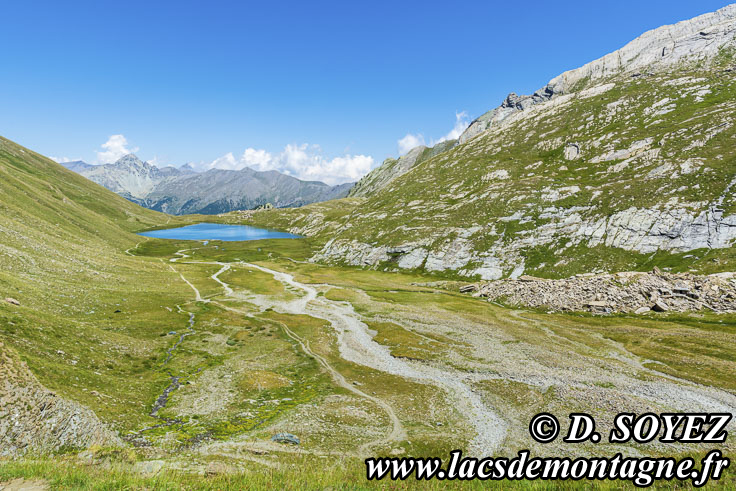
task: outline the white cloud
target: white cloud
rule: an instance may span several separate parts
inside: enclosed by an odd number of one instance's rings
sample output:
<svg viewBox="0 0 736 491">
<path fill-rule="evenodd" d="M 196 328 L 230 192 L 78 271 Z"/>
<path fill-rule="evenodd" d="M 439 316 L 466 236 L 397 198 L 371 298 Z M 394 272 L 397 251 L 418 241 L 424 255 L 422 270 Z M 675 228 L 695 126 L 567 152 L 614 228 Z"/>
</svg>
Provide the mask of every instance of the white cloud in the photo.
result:
<svg viewBox="0 0 736 491">
<path fill-rule="evenodd" d="M 151 159 L 147 160 L 147 163 L 157 167 L 160 168 L 164 168 L 172 165 L 168 164 L 159 159 L 158 156 L 155 156 Z"/>
<path fill-rule="evenodd" d="M 462 133 L 466 130 L 470 123 L 467 112 L 464 111 L 460 112 L 456 112 L 456 121 L 454 126 L 452 130 L 444 136 L 435 142 L 434 140 L 432 143 L 432 145 L 446 141 L 458 139 Z"/>
<path fill-rule="evenodd" d="M 106 143 L 100 145 L 105 151 L 97 151 L 97 163 L 103 164 L 108 163 L 113 163 L 125 155 L 137 152 L 140 148 L 128 148 L 128 141 L 121 133 L 116 135 L 111 135 Z"/>
<path fill-rule="evenodd" d="M 455 123 L 453 127 L 447 134 L 436 140 L 432 139 L 430 141 L 429 146 L 433 146 L 437 144 L 445 141 L 457 139 L 467 128 L 470 123 L 467 113 L 463 111 L 455 113 Z M 421 145 L 426 145 L 423 134 L 416 134 L 408 133 L 397 142 L 399 155 L 404 155 L 414 148 Z"/>
<path fill-rule="evenodd" d="M 346 155 L 330 159 L 323 156 L 321 148 L 317 145 L 303 144 L 289 144 L 279 154 L 274 154 L 262 149 L 247 148 L 238 159 L 231 153 L 226 154 L 210 163 L 199 166 L 208 169 L 216 169 L 238 170 L 249 167 L 259 171 L 275 170 L 300 179 L 321 181 L 331 185 L 356 181 L 369 172 L 374 164 L 374 158 L 364 155 Z"/>
<path fill-rule="evenodd" d="M 396 142 L 398 146 L 399 155 L 403 155 L 405 154 L 414 148 L 421 145 L 425 145 L 425 141 L 423 135 L 419 134 L 408 134 Z"/>
<path fill-rule="evenodd" d="M 257 170 L 269 170 L 273 168 L 273 156 L 265 150 L 259 149 L 250 148 L 246 149 L 241 158 L 245 165 L 253 168 Z"/>
<path fill-rule="evenodd" d="M 240 161 L 236 159 L 232 152 L 229 153 L 216 159 L 207 166 L 208 170 L 209 169 L 238 170 L 244 167 Z"/>
<path fill-rule="evenodd" d="M 50 159 L 58 163 L 66 163 L 74 161 L 79 159 L 71 159 L 67 157 L 59 157 L 49 156 Z"/>
</svg>

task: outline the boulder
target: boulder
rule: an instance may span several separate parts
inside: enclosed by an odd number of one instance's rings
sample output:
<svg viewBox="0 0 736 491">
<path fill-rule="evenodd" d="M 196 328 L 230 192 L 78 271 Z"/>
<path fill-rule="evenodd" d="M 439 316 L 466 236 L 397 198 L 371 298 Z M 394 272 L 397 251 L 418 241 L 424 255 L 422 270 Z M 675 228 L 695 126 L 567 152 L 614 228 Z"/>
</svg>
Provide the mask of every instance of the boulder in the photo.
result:
<svg viewBox="0 0 736 491">
<path fill-rule="evenodd" d="M 668 305 L 663 301 L 661 300 L 657 300 L 651 308 L 651 310 L 658 312 L 665 312 L 669 310 L 670 310 Z"/>
<path fill-rule="evenodd" d="M 20 306 L 20 302 L 14 298 L 8 297 L 9 298 L 5 298 L 5 302 L 6 302 L 13 305 Z"/>
<path fill-rule="evenodd" d="M 150 461 L 146 461 L 136 462 L 133 467 L 134 472 L 136 472 L 145 476 L 151 476 L 156 474 L 162 470 L 164 466 L 164 461 L 160 460 L 152 460 Z"/>
<path fill-rule="evenodd" d="M 285 444 L 300 445 L 300 439 L 296 436 L 292 434 L 288 433 L 278 433 L 271 438 L 272 441 L 279 443 Z"/>
<path fill-rule="evenodd" d="M 565 146 L 564 151 L 564 158 L 567 160 L 573 160 L 577 159 L 580 155 L 580 146 L 576 143 L 570 143 Z"/>
</svg>

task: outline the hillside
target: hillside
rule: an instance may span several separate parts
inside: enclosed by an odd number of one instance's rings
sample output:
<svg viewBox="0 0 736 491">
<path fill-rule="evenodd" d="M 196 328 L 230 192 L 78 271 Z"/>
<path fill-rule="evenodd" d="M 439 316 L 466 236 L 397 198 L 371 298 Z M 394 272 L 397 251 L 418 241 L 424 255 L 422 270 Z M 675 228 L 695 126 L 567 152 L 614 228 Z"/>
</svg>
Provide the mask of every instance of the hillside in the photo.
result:
<svg viewBox="0 0 736 491">
<path fill-rule="evenodd" d="M 346 196 L 353 183 L 334 186 L 315 181 L 305 181 L 274 171 L 259 172 L 249 168 L 238 170 L 211 169 L 205 172 L 196 172 L 189 166 L 159 168 L 131 154 L 120 158 L 116 163 L 101 165 L 90 165 L 79 161 L 62 164 L 127 199 L 147 208 L 176 215 L 200 213 L 205 214 L 215 214 L 238 210 L 246 210 L 270 204 L 276 207 L 293 207 Z"/>
<path fill-rule="evenodd" d="M 156 373 L 135 374 L 163 344 L 150 328 L 178 320 L 176 314 L 159 315 L 161 301 L 187 291 L 157 277 L 165 268 L 158 262 L 144 262 L 123 253 L 140 240 L 131 232 L 170 222 L 167 216 L 141 208 L 44 157 L 0 137 L 0 331 L 0 370 L 3 374 L 0 389 L 0 454 L 57 450 L 120 441 L 115 431 L 131 423 L 130 416 L 143 396 L 154 393 L 161 376 Z M 13 298 L 19 305 L 8 303 L 4 298 Z"/>
<path fill-rule="evenodd" d="M 328 222 L 321 206 L 256 216 L 259 223 L 273 222 L 320 239 L 325 247 L 313 258 L 322 261 L 410 269 L 488 279 L 522 275 L 562 276 L 581 272 L 649 268 L 657 264 L 670 268 L 711 272 L 731 263 L 729 246 L 736 235 L 736 205 L 732 188 L 736 180 L 733 151 L 736 85 L 734 78 L 736 19 L 736 6 L 652 31 L 614 53 L 558 77 L 531 96 L 509 95 L 502 105 L 475 120 L 452 148 L 395 173 L 393 161 L 372 172 L 384 183 L 370 188 L 359 203 L 337 205 Z"/>
<path fill-rule="evenodd" d="M 457 142 L 456 140 L 445 141 L 430 148 L 423 146 L 419 146 L 411 150 L 406 154 L 396 159 L 389 158 L 384 161 L 382 165 L 370 172 L 351 188 L 348 197 L 363 197 L 370 196 L 386 186 L 395 179 L 405 174 L 417 165 L 455 146 Z"/>
</svg>

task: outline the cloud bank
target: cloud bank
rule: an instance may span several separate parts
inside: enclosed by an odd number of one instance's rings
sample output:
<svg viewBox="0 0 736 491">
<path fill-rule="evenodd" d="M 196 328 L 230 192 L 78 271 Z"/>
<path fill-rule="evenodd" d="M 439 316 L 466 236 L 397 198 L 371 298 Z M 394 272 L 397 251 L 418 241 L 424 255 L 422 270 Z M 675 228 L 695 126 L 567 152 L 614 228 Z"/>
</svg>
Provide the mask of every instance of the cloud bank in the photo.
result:
<svg viewBox="0 0 736 491">
<path fill-rule="evenodd" d="M 304 180 L 320 181 L 333 185 L 356 181 L 369 172 L 374 165 L 374 160 L 371 156 L 361 155 L 346 155 L 329 159 L 324 156 L 321 149 L 318 145 L 306 144 L 289 144 L 280 153 L 272 153 L 262 149 L 248 148 L 237 158 L 232 152 L 224 155 L 207 164 L 201 164 L 196 166 L 202 170 L 217 169 L 238 170 L 249 167 L 259 171 L 275 170 L 288 175 Z"/>
</svg>

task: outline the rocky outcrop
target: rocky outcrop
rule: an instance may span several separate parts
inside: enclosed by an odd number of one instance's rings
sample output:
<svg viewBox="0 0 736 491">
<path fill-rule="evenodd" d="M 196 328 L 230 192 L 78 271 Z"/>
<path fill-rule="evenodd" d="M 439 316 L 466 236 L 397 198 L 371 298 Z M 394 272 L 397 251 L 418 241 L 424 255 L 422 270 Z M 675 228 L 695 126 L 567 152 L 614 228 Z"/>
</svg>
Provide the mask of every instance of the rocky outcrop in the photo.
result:
<svg viewBox="0 0 736 491">
<path fill-rule="evenodd" d="M 720 312 L 736 312 L 736 273 L 724 273 L 706 276 L 687 274 L 669 274 L 656 270 L 650 273 L 585 274 L 566 279 L 550 280 L 523 276 L 516 280 L 503 280 L 463 287 L 465 293 L 473 292 L 473 296 L 486 298 L 490 301 L 500 301 L 509 304 L 560 311 L 587 311 L 597 313 L 613 313 L 617 312 L 636 313 L 675 311 L 679 312 L 705 310 Z"/>
<path fill-rule="evenodd" d="M 606 217 L 586 219 L 581 215 L 587 208 L 557 209 L 553 207 L 547 209 L 543 217 L 547 222 L 532 229 L 518 232 L 518 237 L 509 242 L 501 239 L 482 252 L 475 250 L 471 237 L 478 229 L 456 229 L 445 231 L 456 236 L 433 248 L 431 239 L 394 246 L 375 246 L 355 241 L 333 239 L 314 257 L 314 261 L 341 262 L 358 266 L 373 266 L 390 261 L 403 270 L 422 267 L 431 273 L 454 269 L 459 275 L 490 280 L 523 273 L 523 251 L 528 248 L 556 243 L 561 237 L 567 237 L 568 243 L 557 252 L 562 255 L 565 249 L 581 244 L 591 247 L 603 245 L 641 253 L 649 253 L 660 251 L 686 252 L 698 249 L 727 248 L 736 240 L 736 215 L 723 216 L 723 210 L 714 207 L 695 215 L 683 209 L 664 210 L 631 208 Z M 522 214 L 508 219 L 522 222 L 526 219 Z"/>
<path fill-rule="evenodd" d="M 398 177 L 404 174 L 413 168 L 419 158 L 427 148 L 426 146 L 418 146 L 411 150 L 406 154 L 396 159 L 390 158 L 385 160 L 382 165 L 372 171 L 361 179 L 350 191 L 348 197 L 366 197 L 376 192 Z"/>
<path fill-rule="evenodd" d="M 705 248 L 709 249 L 728 248 L 736 237 L 736 214 L 724 217 L 722 209 L 712 207 L 705 211 L 695 215 L 683 209 L 676 209 L 663 211 L 633 208 L 613 214 L 610 218 L 603 218 L 593 222 L 583 223 L 574 236 L 581 239 L 588 239 L 589 246 L 603 245 L 645 253 L 649 253 L 661 250 L 684 252 Z"/>
<path fill-rule="evenodd" d="M 123 445 L 118 436 L 104 425 L 91 410 L 69 400 L 62 398 L 42 386 L 24 363 L 7 347 L 0 343 L 0 457 L 17 456 L 30 452 L 43 453 L 73 448 L 87 448 L 92 445 L 113 446 Z"/>
<path fill-rule="evenodd" d="M 641 71 L 665 70 L 671 66 L 685 62 L 706 60 L 717 56 L 724 47 L 731 47 L 736 39 L 736 3 L 712 13 L 708 13 L 695 18 L 649 31 L 618 50 L 579 68 L 565 72 L 552 80 L 544 87 L 531 95 L 521 96 L 511 93 L 501 105 L 474 120 L 459 139 L 459 143 L 465 143 L 482 133 L 494 125 L 499 124 L 516 112 L 527 110 L 533 106 L 545 103 L 560 95 L 569 93 L 584 84 L 599 84 L 602 79 L 622 74 L 641 75 Z"/>
</svg>

